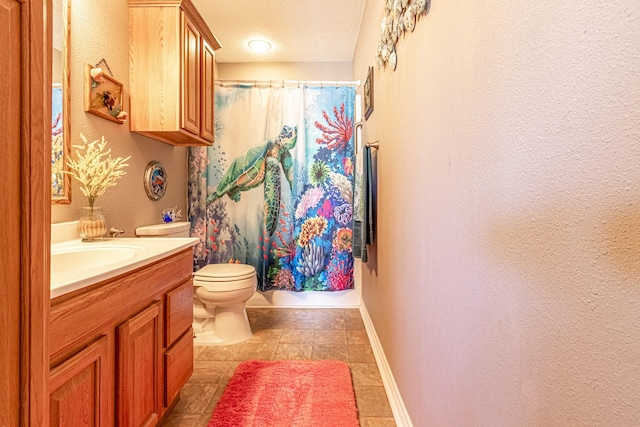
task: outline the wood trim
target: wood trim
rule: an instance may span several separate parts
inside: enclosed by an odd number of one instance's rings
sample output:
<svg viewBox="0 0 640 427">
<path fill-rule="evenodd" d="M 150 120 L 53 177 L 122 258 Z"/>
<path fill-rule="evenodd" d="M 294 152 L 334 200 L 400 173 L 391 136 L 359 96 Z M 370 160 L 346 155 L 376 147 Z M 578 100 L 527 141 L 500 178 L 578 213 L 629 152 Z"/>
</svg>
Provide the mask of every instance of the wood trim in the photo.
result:
<svg viewBox="0 0 640 427">
<path fill-rule="evenodd" d="M 18 426 L 21 415 L 17 409 L 20 405 L 22 388 L 20 367 L 21 361 L 21 307 L 22 279 L 21 274 L 22 262 L 21 231 L 22 227 L 21 160 L 23 140 L 21 124 L 25 112 L 21 108 L 24 67 L 21 66 L 21 60 L 24 56 L 23 39 L 20 29 L 23 25 L 23 7 L 14 0 L 1 0 L 0 5 L 0 18 L 4 24 L 0 27 L 0 37 L 3 41 L 2 52 L 0 59 L 0 95 L 3 101 L 0 105 L 0 113 L 7 123 L 0 134 L 0 142 L 2 146 L 3 166 L 0 170 L 0 186 L 6 208 L 6 213 L 3 219 L 3 226 L 0 230 L 0 240 L 10 243 L 0 247 L 0 258 L 3 264 L 0 270 L 0 343 L 0 426 Z"/>
<path fill-rule="evenodd" d="M 157 140 L 159 140 L 168 144 L 176 146 L 212 146 L 213 143 L 202 138 L 185 131 L 136 131 L 132 130 L 132 132 Z"/>
<path fill-rule="evenodd" d="M 49 374 L 48 365 L 49 357 L 48 340 L 50 228 L 51 191 L 50 175 L 47 171 L 50 166 L 51 146 L 51 16 L 52 0 L 31 0 L 22 6 L 22 44 L 29 49 L 23 57 L 22 68 L 23 102 L 21 106 L 23 144 L 21 158 L 21 218 L 21 287 L 22 291 L 21 310 L 21 381 L 22 425 L 35 426 L 47 426 L 49 410 L 48 387 Z"/>
</svg>

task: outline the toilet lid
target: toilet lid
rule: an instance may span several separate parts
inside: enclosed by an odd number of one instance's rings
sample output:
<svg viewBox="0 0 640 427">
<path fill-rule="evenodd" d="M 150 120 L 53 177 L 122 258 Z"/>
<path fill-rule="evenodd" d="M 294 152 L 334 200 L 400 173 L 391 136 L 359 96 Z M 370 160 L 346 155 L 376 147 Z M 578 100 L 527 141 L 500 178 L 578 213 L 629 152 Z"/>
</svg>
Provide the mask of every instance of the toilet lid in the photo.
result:
<svg viewBox="0 0 640 427">
<path fill-rule="evenodd" d="M 217 282 L 241 280 L 255 277 L 256 273 L 255 269 L 253 266 L 245 264 L 209 264 L 202 268 L 196 272 L 194 278 L 199 281 L 213 282 Z"/>
</svg>

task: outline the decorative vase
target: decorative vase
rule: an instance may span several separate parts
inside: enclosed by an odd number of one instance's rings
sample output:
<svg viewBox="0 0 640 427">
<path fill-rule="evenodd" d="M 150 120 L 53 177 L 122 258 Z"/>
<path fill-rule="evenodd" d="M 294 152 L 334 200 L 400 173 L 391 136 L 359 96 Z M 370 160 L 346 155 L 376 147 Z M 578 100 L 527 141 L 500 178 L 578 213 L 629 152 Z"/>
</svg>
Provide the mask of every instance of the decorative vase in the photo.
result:
<svg viewBox="0 0 640 427">
<path fill-rule="evenodd" d="M 102 207 L 82 207 L 81 210 L 82 213 L 78 223 L 78 232 L 83 241 L 91 241 L 102 240 L 107 230 L 106 221 L 104 216 Z"/>
</svg>

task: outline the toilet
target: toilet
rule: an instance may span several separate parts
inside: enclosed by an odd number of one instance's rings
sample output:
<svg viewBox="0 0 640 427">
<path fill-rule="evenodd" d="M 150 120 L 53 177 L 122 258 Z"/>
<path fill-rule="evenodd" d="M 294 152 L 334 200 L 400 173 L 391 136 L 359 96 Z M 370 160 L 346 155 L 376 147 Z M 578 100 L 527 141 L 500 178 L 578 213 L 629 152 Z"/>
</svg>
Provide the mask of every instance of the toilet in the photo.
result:
<svg viewBox="0 0 640 427">
<path fill-rule="evenodd" d="M 257 290 L 257 281 L 255 267 L 244 264 L 209 264 L 196 272 L 194 278 L 194 322 L 195 344 L 218 345 L 224 345 L 237 343 L 250 338 L 252 334 L 246 312 L 246 303 Z"/>
<path fill-rule="evenodd" d="M 193 321 L 194 345 L 228 345 L 241 342 L 251 337 L 252 333 L 246 312 L 246 303 L 257 290 L 257 280 L 255 268 L 251 265 L 241 264 L 209 264 L 199 270 L 194 274 Z M 190 222 L 173 222 L 136 228 L 136 235 L 142 237 L 188 237 Z"/>
</svg>

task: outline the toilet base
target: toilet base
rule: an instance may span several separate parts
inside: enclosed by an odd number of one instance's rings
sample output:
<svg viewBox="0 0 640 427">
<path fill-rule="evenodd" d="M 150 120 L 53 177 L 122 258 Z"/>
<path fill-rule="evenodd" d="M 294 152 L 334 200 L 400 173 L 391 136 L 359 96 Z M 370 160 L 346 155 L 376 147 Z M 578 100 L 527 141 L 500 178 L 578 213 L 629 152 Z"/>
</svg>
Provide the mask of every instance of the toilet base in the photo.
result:
<svg viewBox="0 0 640 427">
<path fill-rule="evenodd" d="M 251 337 L 250 336 L 240 340 L 224 341 L 218 337 L 211 331 L 206 331 L 199 334 L 195 334 L 193 341 L 193 345 L 198 346 L 223 346 L 241 343 Z"/>
<path fill-rule="evenodd" d="M 235 344 L 249 339 L 252 335 L 244 304 L 244 302 L 239 304 L 235 304 L 212 306 L 207 306 L 206 311 L 213 315 L 212 317 L 200 318 L 194 316 L 193 329 L 195 337 L 194 340 L 194 345 L 203 345 L 218 346 Z"/>
</svg>

